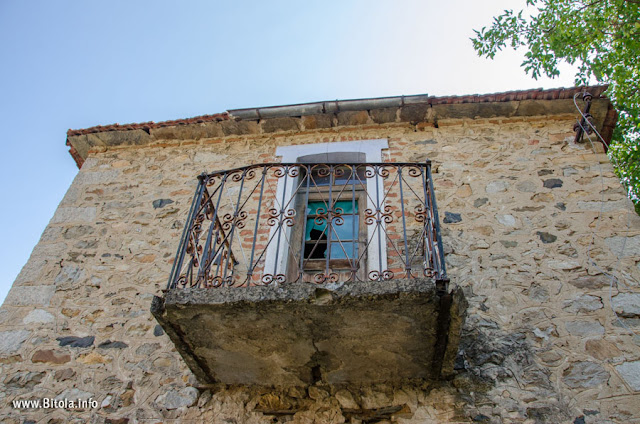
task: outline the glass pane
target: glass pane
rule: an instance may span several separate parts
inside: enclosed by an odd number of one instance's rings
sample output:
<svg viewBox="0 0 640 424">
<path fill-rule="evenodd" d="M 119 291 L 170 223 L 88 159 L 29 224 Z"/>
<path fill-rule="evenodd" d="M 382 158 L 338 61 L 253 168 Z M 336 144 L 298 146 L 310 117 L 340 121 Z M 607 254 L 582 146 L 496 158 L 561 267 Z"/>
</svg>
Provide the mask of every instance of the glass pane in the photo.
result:
<svg viewBox="0 0 640 424">
<path fill-rule="evenodd" d="M 314 181 L 316 186 L 325 186 L 329 185 L 330 181 L 330 177 L 328 176 L 318 176 L 316 172 L 312 172 L 312 181 L 310 182 L 310 186 L 314 187 Z"/>
<path fill-rule="evenodd" d="M 323 213 L 326 213 L 327 207 L 327 203 L 326 203 L 322 201 L 315 201 L 311 202 L 311 200 L 308 204 L 307 210 L 307 214 L 309 215 L 313 215 L 318 214 L 318 210 Z"/>
<path fill-rule="evenodd" d="M 358 244 L 353 242 L 341 242 L 343 243 L 335 242 L 331 242 L 331 259 L 349 259 L 356 258 L 358 253 Z"/>
<path fill-rule="evenodd" d="M 314 215 L 320 213 L 326 213 L 328 205 L 328 200 L 326 201 L 312 201 L 308 202 L 307 211 L 307 215 Z M 342 212 L 340 213 L 353 213 L 353 207 L 355 203 L 355 212 L 358 212 L 358 202 L 352 202 L 351 200 L 345 200 L 335 201 L 335 198 L 333 204 L 334 210 L 340 209 Z M 341 197 L 343 198 L 346 197 L 344 192 Z"/>
<path fill-rule="evenodd" d="M 332 227 L 334 231 L 332 235 L 332 239 L 336 239 L 343 240 L 352 240 L 357 239 L 358 231 L 358 215 L 343 215 L 342 217 L 344 221 L 342 225 L 335 225 L 335 221 Z"/>
<path fill-rule="evenodd" d="M 328 235 L 326 231 L 325 232 L 326 226 L 326 220 L 324 220 L 319 224 L 315 222 L 314 218 L 308 218 L 306 228 L 305 240 L 317 240 L 321 239 L 323 240 L 327 239 Z"/>
<path fill-rule="evenodd" d="M 341 240 L 350 240 L 357 239 L 358 229 L 358 215 L 352 216 L 354 203 L 356 214 L 358 210 L 358 203 L 349 200 L 335 202 L 334 206 L 335 210 L 340 209 L 344 220 L 343 225 L 336 225 L 334 220 L 332 239 L 337 237 Z M 327 225 L 326 219 L 319 219 L 317 222 L 314 216 L 307 219 L 305 234 L 305 240 L 317 240 L 319 239 L 326 240 L 328 236 L 326 229 Z M 307 211 L 307 215 L 315 215 L 319 212 L 326 213 L 327 205 L 321 201 L 308 202 Z M 354 231 L 354 223 L 355 225 L 355 234 Z"/>
<path fill-rule="evenodd" d="M 339 209 L 337 208 L 341 209 L 343 214 L 352 213 L 353 213 L 353 207 L 355 204 L 355 211 L 357 214 L 358 210 L 358 203 L 357 201 L 353 202 L 349 199 L 350 200 L 343 200 L 335 202 L 334 206 L 334 210 Z M 340 197 L 345 197 L 343 192 L 343 195 Z"/>
</svg>

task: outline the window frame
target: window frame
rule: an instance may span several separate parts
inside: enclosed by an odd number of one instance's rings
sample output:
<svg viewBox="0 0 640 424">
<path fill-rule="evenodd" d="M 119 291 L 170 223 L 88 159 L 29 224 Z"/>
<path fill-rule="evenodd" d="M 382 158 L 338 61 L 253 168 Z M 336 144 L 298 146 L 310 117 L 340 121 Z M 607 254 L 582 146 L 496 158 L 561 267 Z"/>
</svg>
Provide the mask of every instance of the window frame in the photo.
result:
<svg viewBox="0 0 640 424">
<path fill-rule="evenodd" d="M 382 149 L 389 149 L 387 139 L 372 139 L 366 140 L 284 146 L 276 147 L 276 156 L 281 156 L 281 163 L 299 163 L 298 158 L 312 155 L 342 153 L 359 153 L 364 154 L 364 163 L 382 163 Z M 289 227 L 279 228 L 271 227 L 269 238 L 273 237 L 278 230 L 284 232 L 284 237 L 280 237 L 279 242 L 274 241 L 267 246 L 265 257 L 265 273 L 274 275 L 283 274 L 288 276 L 288 281 L 293 281 L 298 278 L 291 279 L 290 270 L 294 268 L 288 265 L 291 259 L 289 246 L 293 245 L 292 240 L 294 228 Z M 365 267 L 361 264 L 360 269 L 364 268 L 369 273 L 376 271 L 381 272 L 387 269 L 387 256 L 385 238 L 374 234 L 375 230 L 374 226 L 365 225 L 364 235 L 366 234 L 364 246 L 368 246 L 366 256 Z M 365 199 L 364 204 L 359 204 L 359 215 L 366 209 L 375 209 L 375 201 L 383 208 L 384 186 L 382 177 L 377 175 L 366 179 L 366 191 L 362 191 Z M 298 176 L 290 178 L 286 175 L 278 180 L 276 194 L 276 199 L 290 199 L 294 194 L 294 190 L 298 183 Z M 291 208 L 295 210 L 298 206 L 297 198 Z M 367 279 L 366 275 L 362 277 L 358 273 L 357 278 Z M 364 225 L 364 218 L 359 221 Z"/>
<path fill-rule="evenodd" d="M 347 184 L 335 184 L 331 186 L 333 192 L 342 187 L 347 187 L 344 191 L 347 196 L 342 196 L 338 199 L 332 198 L 331 201 L 333 205 L 340 201 L 349 201 L 353 199 L 352 195 L 355 194 L 355 202 L 358 206 L 357 217 L 358 215 L 357 236 L 357 255 L 352 259 L 333 259 L 329 258 L 321 259 L 302 259 L 304 269 L 300 270 L 300 265 L 295 263 L 294 253 L 296 248 L 305 246 L 303 239 L 306 235 L 306 222 L 308 218 L 305 209 L 309 203 L 323 201 L 328 205 L 329 185 L 314 188 L 306 197 L 304 193 L 299 193 L 296 202 L 296 215 L 302 218 L 293 229 L 291 237 L 291 245 L 287 273 L 288 281 L 297 280 L 302 271 L 303 282 L 313 282 L 314 274 L 326 270 L 328 265 L 330 272 L 336 271 L 341 274 L 351 273 L 352 261 L 360 262 L 360 267 L 356 270 L 355 278 L 363 280 L 367 275 L 367 247 L 365 213 L 367 201 L 365 189 L 357 186 L 352 189 L 352 183 Z M 304 256 L 304 250 L 300 253 Z M 315 268 L 314 265 L 322 265 Z M 332 243 L 337 242 L 332 239 Z"/>
</svg>

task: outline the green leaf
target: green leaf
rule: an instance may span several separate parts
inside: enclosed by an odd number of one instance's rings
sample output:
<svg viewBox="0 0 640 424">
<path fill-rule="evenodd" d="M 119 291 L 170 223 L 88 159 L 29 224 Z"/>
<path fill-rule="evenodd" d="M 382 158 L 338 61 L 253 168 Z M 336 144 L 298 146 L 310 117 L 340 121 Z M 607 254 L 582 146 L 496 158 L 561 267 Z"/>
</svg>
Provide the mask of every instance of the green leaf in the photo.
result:
<svg viewBox="0 0 640 424">
<path fill-rule="evenodd" d="M 563 61 L 577 66 L 578 70 L 575 76 L 576 84 L 588 84 L 591 80 L 610 85 L 607 94 L 619 113 L 619 121 L 614 133 L 614 141 L 609 152 L 617 174 L 627 189 L 630 197 L 640 212 L 640 96 L 640 2 L 624 0 L 591 0 L 577 2 L 573 0 L 526 0 L 526 6 L 536 8 L 534 13 L 526 14 L 524 9 L 518 11 L 504 10 L 502 14 L 493 18 L 492 25 L 477 31 L 471 40 L 474 48 L 481 57 L 494 58 L 496 53 L 508 45 L 513 49 L 524 48 L 526 52 L 521 67 L 535 79 L 543 75 L 553 78 L 561 74 L 557 65 Z"/>
</svg>

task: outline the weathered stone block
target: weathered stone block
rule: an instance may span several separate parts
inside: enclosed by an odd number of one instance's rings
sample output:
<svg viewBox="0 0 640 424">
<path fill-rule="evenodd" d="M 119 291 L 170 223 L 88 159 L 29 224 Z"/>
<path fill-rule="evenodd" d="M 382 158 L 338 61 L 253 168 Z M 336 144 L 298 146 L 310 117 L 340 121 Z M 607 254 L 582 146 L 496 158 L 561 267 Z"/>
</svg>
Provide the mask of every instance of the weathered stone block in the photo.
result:
<svg viewBox="0 0 640 424">
<path fill-rule="evenodd" d="M 41 309 L 36 309 L 28 313 L 23 320 L 23 324 L 40 324 L 53 323 L 55 319 L 53 315 Z"/>
<path fill-rule="evenodd" d="M 522 181 L 516 184 L 516 189 L 521 192 L 526 192 L 533 193 L 537 191 L 539 186 L 535 183 L 527 180 L 528 181 Z"/>
<path fill-rule="evenodd" d="M 592 339 L 585 342 L 585 351 L 595 358 L 602 361 L 610 360 L 623 354 L 614 343 L 604 340 L 598 340 Z"/>
<path fill-rule="evenodd" d="M 603 202 L 599 201 L 578 201 L 577 204 L 578 209 L 588 211 L 597 211 L 608 212 L 620 210 L 630 210 L 632 207 L 630 202 L 627 198 L 622 200 L 615 200 Z"/>
<path fill-rule="evenodd" d="M 205 138 L 215 138 L 225 136 L 220 123 L 216 122 L 207 122 L 198 124 L 172 126 L 156 128 L 151 128 L 150 133 L 153 138 L 157 140 L 197 140 Z"/>
<path fill-rule="evenodd" d="M 581 295 L 572 300 L 564 302 L 563 309 L 569 312 L 576 313 L 584 313 L 593 312 L 604 307 L 601 300 L 598 296 L 586 295 Z"/>
<path fill-rule="evenodd" d="M 94 136 L 98 138 L 107 146 L 132 145 L 142 145 L 147 144 L 151 141 L 151 137 L 149 133 L 141 129 L 133 129 L 135 130 L 117 131 L 109 131 L 92 134 Z"/>
<path fill-rule="evenodd" d="M 77 361 L 86 365 L 107 364 L 112 362 L 112 358 L 108 356 L 102 355 L 93 351 L 88 354 L 80 355 L 77 359 Z"/>
<path fill-rule="evenodd" d="M 549 260 L 546 262 L 550 269 L 567 271 L 577 269 L 581 267 L 580 263 L 576 261 L 568 260 Z"/>
<path fill-rule="evenodd" d="M 54 284 L 55 283 L 58 290 L 67 290 L 75 287 L 79 281 L 83 280 L 85 276 L 85 273 L 83 269 L 78 267 L 72 266 L 64 266 L 60 271 L 54 280 Z"/>
<path fill-rule="evenodd" d="M 458 198 L 466 198 L 472 195 L 473 193 L 472 189 L 471 189 L 470 185 L 466 184 L 462 184 L 458 189 L 455 194 Z"/>
<path fill-rule="evenodd" d="M 462 219 L 461 214 L 457 213 L 453 213 L 451 212 L 445 211 L 445 216 L 443 220 L 444 223 L 458 223 L 462 221 Z"/>
<path fill-rule="evenodd" d="M 439 104 L 433 105 L 433 109 L 438 120 L 453 119 L 460 119 L 491 118 L 499 116 L 503 116 L 507 117 L 512 116 L 519 106 L 518 102 L 504 102 L 500 103 L 486 103 L 448 104 Z"/>
<path fill-rule="evenodd" d="M 630 362 L 626 362 L 622 364 L 615 367 L 617 371 L 631 388 L 636 391 L 640 391 L 640 361 L 632 361 Z"/>
<path fill-rule="evenodd" d="M 555 189 L 553 188 L 558 188 L 563 186 L 563 182 L 561 179 L 553 178 L 552 179 L 548 179 L 543 181 L 543 186 L 546 188 Z"/>
<path fill-rule="evenodd" d="M 332 115 L 324 114 L 319 115 L 310 115 L 302 117 L 302 123 L 304 126 L 305 130 L 321 129 L 328 128 L 332 127 L 333 123 Z"/>
<path fill-rule="evenodd" d="M 426 104 L 420 104 L 406 105 L 400 108 L 400 121 L 405 122 L 410 122 L 415 123 L 422 122 L 426 120 L 427 114 L 431 106 L 425 103 Z"/>
<path fill-rule="evenodd" d="M 65 337 L 61 337 L 57 338 L 60 346 L 80 347 L 81 348 L 92 346 L 95 339 L 95 336 L 78 337 L 74 336 L 67 336 Z"/>
<path fill-rule="evenodd" d="M 547 244 L 555 242 L 557 240 L 557 236 L 554 235 L 547 232 L 541 232 L 539 231 L 535 233 L 539 236 L 539 237 L 542 242 L 542 243 Z"/>
<path fill-rule="evenodd" d="M 570 280 L 569 279 L 569 283 L 578 288 L 585 289 L 599 289 L 607 286 L 611 283 L 611 278 L 603 275 L 599 275 L 595 276 L 586 275 Z"/>
<path fill-rule="evenodd" d="M 114 341 L 108 340 L 98 345 L 98 348 L 105 349 L 122 349 L 127 347 L 129 346 L 125 343 L 120 341 Z"/>
<path fill-rule="evenodd" d="M 66 239 L 74 239 L 82 237 L 86 235 L 94 233 L 94 228 L 91 226 L 80 225 L 80 226 L 67 227 L 63 232 L 63 237 Z"/>
<path fill-rule="evenodd" d="M 165 206 L 175 202 L 171 199 L 157 199 L 152 202 L 153 209 L 163 208 Z"/>
<path fill-rule="evenodd" d="M 363 125 L 369 122 L 369 116 L 367 111 L 346 111 L 337 113 L 338 125 L 342 126 L 346 126 Z"/>
<path fill-rule="evenodd" d="M 395 108 L 391 108 L 373 109 L 369 111 L 371 118 L 375 123 L 380 124 L 392 122 L 395 122 L 397 118 L 397 110 L 399 109 Z"/>
<path fill-rule="evenodd" d="M 291 117 L 278 117 L 276 118 L 269 118 L 262 121 L 261 125 L 263 132 L 268 133 L 280 131 L 296 131 L 300 130 L 300 119 Z"/>
<path fill-rule="evenodd" d="M 70 400 L 78 401 L 76 400 L 87 400 L 94 397 L 94 394 L 89 392 L 84 391 L 77 388 L 70 388 L 72 389 L 67 389 L 54 398 L 59 401 Z"/>
<path fill-rule="evenodd" d="M 71 358 L 69 354 L 58 352 L 51 350 L 37 350 L 33 355 L 30 360 L 35 363 L 42 362 L 40 363 L 61 364 L 69 362 Z"/>
<path fill-rule="evenodd" d="M 67 369 L 58 370 L 55 372 L 54 377 L 57 381 L 63 381 L 68 380 L 74 377 L 76 373 L 72 368 L 65 368 Z"/>
<path fill-rule="evenodd" d="M 46 375 L 46 372 L 34 372 L 22 371 L 18 372 L 4 380 L 5 387 L 12 389 L 18 388 L 21 389 L 23 388 L 31 390 L 35 386 L 39 384 Z"/>
<path fill-rule="evenodd" d="M 605 239 L 605 243 L 614 254 L 619 257 L 625 257 L 640 256 L 640 235 L 630 237 L 618 236 L 610 237 Z"/>
<path fill-rule="evenodd" d="M 501 224 L 508 227 L 515 227 L 517 224 L 516 218 L 509 214 L 499 214 L 497 215 L 496 216 L 496 220 Z"/>
<path fill-rule="evenodd" d="M 620 293 L 612 298 L 612 304 L 617 314 L 623 317 L 627 318 L 631 318 L 640 317 L 640 293 Z"/>
<path fill-rule="evenodd" d="M 50 301 L 55 292 L 55 286 L 15 286 L 11 288 L 3 304 L 19 306 L 49 306 Z"/>
<path fill-rule="evenodd" d="M 180 390 L 170 390 L 156 398 L 155 402 L 158 407 L 169 410 L 176 409 L 183 407 L 188 407 L 194 405 L 198 399 L 199 393 L 197 389 L 193 387 L 187 387 Z"/>
<path fill-rule="evenodd" d="M 478 208 L 482 206 L 488 202 L 488 198 L 479 198 L 474 200 L 474 207 Z"/>
<path fill-rule="evenodd" d="M 164 332 L 161 326 L 160 325 L 156 325 L 153 332 L 154 336 L 158 337 L 164 335 Z"/>
<path fill-rule="evenodd" d="M 18 352 L 22 345 L 30 336 L 32 332 L 25 330 L 11 330 L 7 331 L 0 332 L 0 357 L 5 357 L 14 354 Z"/>
<path fill-rule="evenodd" d="M 117 180 L 121 173 L 121 171 L 117 170 L 112 170 L 108 171 L 80 171 L 74 180 L 74 191 L 77 185 L 105 185 L 113 182 Z"/>
<path fill-rule="evenodd" d="M 71 223 L 75 222 L 80 223 L 91 223 L 95 222 L 97 212 L 96 207 L 62 207 L 57 209 L 50 223 L 52 224 L 67 223 Z"/>
<path fill-rule="evenodd" d="M 589 388 L 596 387 L 606 382 L 609 378 L 609 373 L 599 364 L 592 362 L 585 361 L 583 362 L 576 362 L 564 371 L 562 381 L 568 386 L 572 388 Z"/>
<path fill-rule="evenodd" d="M 604 328 L 599 322 L 593 321 L 569 321 L 565 323 L 566 330 L 572 335 L 577 336 L 591 336 L 600 335 L 604 334 Z"/>
<path fill-rule="evenodd" d="M 260 132 L 259 127 L 257 121 L 251 121 L 241 120 L 237 121 L 233 120 L 227 121 L 221 121 L 220 124 L 223 132 L 225 136 L 233 135 L 256 134 Z"/>
<path fill-rule="evenodd" d="M 506 191 L 509 187 L 509 183 L 505 181 L 501 180 L 496 180 L 498 181 L 493 181 L 488 184 L 487 185 L 485 189 L 487 193 L 493 194 Z"/>
</svg>

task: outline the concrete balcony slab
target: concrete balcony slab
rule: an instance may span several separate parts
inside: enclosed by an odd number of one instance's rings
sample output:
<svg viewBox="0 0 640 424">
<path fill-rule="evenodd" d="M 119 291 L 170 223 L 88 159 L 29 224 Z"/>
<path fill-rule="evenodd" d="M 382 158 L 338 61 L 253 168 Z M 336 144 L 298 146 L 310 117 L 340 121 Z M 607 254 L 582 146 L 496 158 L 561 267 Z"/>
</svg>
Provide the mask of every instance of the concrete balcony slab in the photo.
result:
<svg viewBox="0 0 640 424">
<path fill-rule="evenodd" d="M 460 288 L 448 293 L 438 287 L 432 279 L 415 279 L 374 282 L 349 282 L 336 285 L 320 285 L 307 283 L 231 288 L 196 288 L 167 290 L 163 298 L 155 297 L 151 311 L 173 342 L 189 367 L 203 384 L 221 383 L 242 385 L 301 386 L 321 382 L 329 384 L 365 384 L 414 380 L 437 380 L 452 372 L 467 304 Z"/>
</svg>

